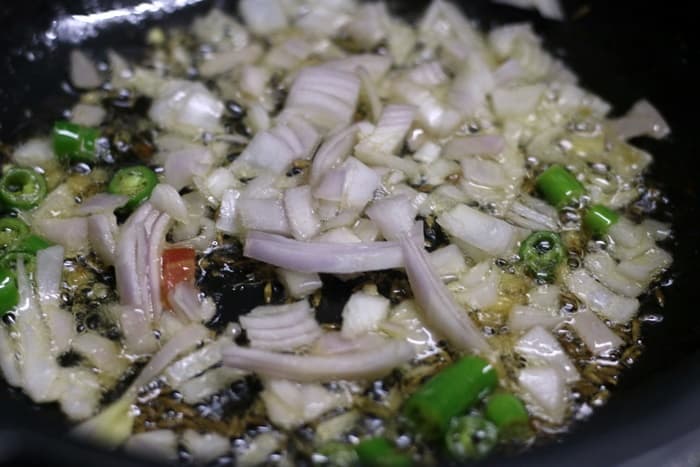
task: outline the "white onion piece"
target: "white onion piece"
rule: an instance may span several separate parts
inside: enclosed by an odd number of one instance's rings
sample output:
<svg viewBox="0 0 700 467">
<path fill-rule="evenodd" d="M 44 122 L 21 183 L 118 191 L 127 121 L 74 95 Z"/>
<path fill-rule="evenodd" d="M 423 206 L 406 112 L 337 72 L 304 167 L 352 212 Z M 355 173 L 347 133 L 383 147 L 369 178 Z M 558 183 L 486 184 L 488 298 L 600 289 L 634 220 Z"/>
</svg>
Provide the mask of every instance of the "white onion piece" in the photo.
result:
<svg viewBox="0 0 700 467">
<path fill-rule="evenodd" d="M 358 67 L 362 67 L 367 70 L 372 80 L 376 82 L 385 76 L 391 66 L 391 58 L 382 55 L 370 54 L 355 54 L 341 59 L 328 61 L 323 65 L 332 69 L 347 72 L 354 72 Z"/>
<path fill-rule="evenodd" d="M 242 378 L 246 373 L 241 371 L 225 367 L 220 367 L 206 372 L 202 375 L 194 378 L 182 384 L 179 389 L 183 396 L 184 401 L 189 404 L 194 404 L 200 402 L 223 389 L 227 387 L 233 382 Z"/>
<path fill-rule="evenodd" d="M 287 189 L 284 194 L 284 206 L 291 233 L 297 240 L 308 240 L 316 235 L 320 229 L 320 221 L 314 210 L 313 201 L 310 187 L 307 185 Z"/>
<path fill-rule="evenodd" d="M 178 459 L 178 455 L 177 448 L 178 448 L 177 435 L 172 430 L 162 429 L 142 432 L 131 436 L 126 442 L 124 446 L 125 451 L 131 454 L 145 457 L 155 459 L 174 462 Z"/>
<path fill-rule="evenodd" d="M 442 154 L 447 157 L 454 158 L 460 158 L 464 156 L 477 155 L 496 155 L 501 153 L 505 148 L 505 139 L 500 135 L 475 135 L 473 136 L 468 136 L 454 137 L 442 148 Z"/>
<path fill-rule="evenodd" d="M 545 86 L 541 84 L 535 84 L 509 88 L 504 88 L 496 89 L 492 94 L 492 99 L 494 111 L 498 116 L 505 119 L 523 117 L 535 111 L 542 95 L 545 93 Z"/>
<path fill-rule="evenodd" d="M 444 247 L 438 248 L 429 254 L 431 263 L 436 271 L 444 281 L 449 278 L 453 278 L 468 270 L 466 264 L 463 254 L 456 245 L 451 244 Z"/>
<path fill-rule="evenodd" d="M 99 87 L 103 81 L 96 67 L 88 57 L 82 52 L 78 50 L 73 50 L 70 54 L 70 81 L 75 87 L 83 89 L 91 89 Z"/>
<path fill-rule="evenodd" d="M 208 344 L 174 362 L 162 373 L 168 385 L 174 388 L 178 387 L 184 382 L 202 373 L 208 369 L 220 363 L 221 359 L 220 347 L 226 338 L 224 337 Z"/>
<path fill-rule="evenodd" d="M 276 0 L 242 0 L 238 6 L 238 10 L 246 25 L 256 34 L 265 35 L 288 26 L 287 19 L 280 1 Z"/>
<path fill-rule="evenodd" d="M 460 122 L 461 118 L 455 110 L 443 104 L 427 89 L 423 87 L 407 81 L 400 81 L 395 83 L 392 90 L 399 99 L 418 108 L 418 119 L 420 123 L 439 136 L 447 135 L 456 128 Z"/>
<path fill-rule="evenodd" d="M 200 148 L 194 148 L 184 149 L 167 154 L 164 164 L 164 175 L 166 183 L 171 186 L 176 190 L 180 190 L 185 187 L 192 184 L 194 177 L 200 177 L 206 175 L 209 171 L 214 160 L 212 153 L 206 148 L 202 147 Z"/>
<path fill-rule="evenodd" d="M 594 313 L 587 309 L 583 309 L 574 314 L 571 321 L 571 325 L 579 336 L 594 355 L 603 356 L 607 356 L 614 350 L 623 345 L 622 339 L 609 329 Z"/>
<path fill-rule="evenodd" d="M 532 230 L 542 230 L 559 231 L 560 229 L 557 210 L 541 200 L 528 195 L 521 195 L 519 199 L 513 202 L 510 207 L 505 216 L 507 220 L 521 227 Z"/>
<path fill-rule="evenodd" d="M 245 244 L 244 255 L 276 266 L 295 271 L 342 274 L 362 272 L 396 268 L 403 266 L 403 259 L 400 246 L 395 242 L 377 242 L 342 244 L 313 242 L 313 243 L 302 242 L 275 235 L 255 231 L 248 233 Z"/>
<path fill-rule="evenodd" d="M 153 102 L 149 111 L 149 118 L 164 128 L 188 132 L 197 131 L 215 131 L 219 129 L 219 121 L 224 109 L 223 103 L 207 89 L 202 83 L 179 80 L 172 80 L 159 89 L 158 96 Z"/>
<path fill-rule="evenodd" d="M 614 292 L 629 297 L 635 297 L 641 294 L 644 290 L 643 284 L 634 281 L 619 272 L 616 262 L 604 250 L 587 254 L 584 258 L 584 265 L 589 272 L 605 286 Z"/>
<path fill-rule="evenodd" d="M 215 224 L 217 229 L 228 234 L 234 234 L 238 231 L 237 222 L 237 209 L 238 201 L 241 195 L 240 191 L 232 188 L 225 191 L 222 197 L 218 212 L 218 216 Z"/>
<path fill-rule="evenodd" d="M 496 256 L 506 254 L 513 248 L 517 240 L 518 233 L 516 228 L 506 222 L 483 213 L 473 208 L 460 204 L 439 216 L 437 221 L 449 234 L 470 246 L 487 254 Z"/>
<path fill-rule="evenodd" d="M 317 418 L 322 414 L 332 409 L 345 407 L 350 404 L 351 400 L 348 394 L 343 392 L 333 392 L 319 384 L 301 384 L 283 380 L 267 380 L 265 384 L 265 390 L 261 392 L 261 397 L 265 404 L 269 416 L 272 423 L 286 429 L 292 429 Z"/>
<path fill-rule="evenodd" d="M 269 173 L 264 173 L 247 182 L 245 189 L 242 193 L 242 198 L 253 199 L 276 199 L 280 198 L 281 192 L 276 186 L 278 178 L 277 174 Z"/>
<path fill-rule="evenodd" d="M 274 328 L 259 329 L 253 328 L 246 329 L 247 335 L 251 342 L 251 347 L 256 347 L 256 341 L 279 341 L 299 336 L 320 329 L 317 322 L 308 315 L 306 319 L 300 321 L 290 326 L 282 326 Z"/>
<path fill-rule="evenodd" d="M 242 225 L 249 230 L 255 230 L 283 234 L 287 234 L 290 229 L 289 225 L 282 201 L 273 199 L 239 199 L 237 209 L 238 209 Z"/>
<path fill-rule="evenodd" d="M 71 122 L 84 126 L 95 127 L 99 126 L 103 121 L 106 115 L 106 110 L 98 105 L 94 105 L 79 103 L 75 105 L 71 111 Z"/>
<path fill-rule="evenodd" d="M 310 180 L 312 185 L 316 185 L 327 171 L 333 167 L 339 164 L 350 154 L 355 143 L 355 140 L 358 129 L 358 125 L 352 125 L 338 132 L 325 141 L 319 148 L 314 157 L 310 172 Z"/>
<path fill-rule="evenodd" d="M 38 251 L 36 258 L 37 258 L 36 281 L 39 301 L 42 306 L 53 304 L 57 306 L 60 299 L 61 278 L 63 269 L 64 251 L 63 247 L 57 245 Z"/>
<path fill-rule="evenodd" d="M 161 290 L 160 283 L 162 262 L 161 257 L 166 235 L 168 231 L 170 223 L 170 216 L 166 213 L 161 213 L 154 224 L 149 237 L 148 250 L 148 267 L 147 278 L 148 276 L 153 315 L 156 323 L 159 319 L 162 311 Z"/>
<path fill-rule="evenodd" d="M 361 239 L 350 229 L 346 227 L 337 227 L 339 228 L 330 229 L 319 235 L 313 239 L 313 242 L 326 243 L 360 243 Z"/>
<path fill-rule="evenodd" d="M 102 389 L 97 375 L 91 371 L 85 368 L 67 368 L 62 373 L 62 377 L 65 381 L 65 385 L 71 389 L 62 394 L 58 401 L 63 412 L 72 420 L 83 420 L 93 415 L 99 406 Z"/>
<path fill-rule="evenodd" d="M 350 156 L 342 165 L 339 169 L 345 171 L 345 177 L 341 204 L 341 208 L 348 208 L 357 210 L 361 210 L 373 199 L 375 191 L 380 186 L 381 180 L 379 176 L 375 172 L 360 161 Z"/>
<path fill-rule="evenodd" d="M 181 222 L 186 222 L 188 213 L 187 207 L 176 189 L 171 185 L 163 183 L 159 183 L 153 190 L 149 199 L 150 203 L 157 209 L 168 214 L 174 219 Z"/>
<path fill-rule="evenodd" d="M 589 308 L 615 323 L 625 323 L 632 319 L 637 313 L 639 306 L 638 300 L 631 298 L 621 296 L 614 293 L 598 282 L 586 271 L 582 269 L 578 269 L 565 277 L 564 282 L 572 293 L 578 298 L 586 304 Z"/>
<path fill-rule="evenodd" d="M 526 331 L 535 326 L 540 326 L 546 329 L 553 329 L 564 321 L 565 317 L 560 315 L 558 312 L 553 312 L 536 306 L 516 305 L 510 311 L 508 322 L 508 328 L 512 331 L 518 332 L 521 331 Z"/>
<path fill-rule="evenodd" d="M 425 250 L 412 239 L 404 234 L 400 243 L 404 258 L 406 272 L 417 303 L 421 306 L 425 320 L 430 324 L 454 346 L 458 349 L 485 354 L 489 352 L 490 348 L 480 331 L 476 327 L 465 311 L 456 304 L 451 293 L 444 285 L 433 267 Z"/>
<path fill-rule="evenodd" d="M 407 196 L 401 195 L 397 196 L 385 198 L 373 202 L 369 208 L 365 211 L 367 215 L 381 231 L 383 236 L 388 240 L 397 240 L 402 233 L 410 231 L 414 224 L 415 218 L 417 214 L 417 210 L 411 203 Z"/>
<path fill-rule="evenodd" d="M 74 350 L 82 355 L 100 372 L 111 378 L 117 378 L 122 374 L 128 365 L 126 361 L 120 357 L 120 348 L 115 342 L 94 333 L 86 333 L 79 335 L 73 339 L 72 346 Z"/>
<path fill-rule="evenodd" d="M 553 423 L 561 423 L 566 415 L 567 403 L 567 391 L 565 381 L 558 371 L 551 367 L 545 366 L 543 367 L 526 368 L 520 371 L 518 377 L 518 381 L 521 387 L 526 393 L 530 408 L 539 416 Z"/>
<path fill-rule="evenodd" d="M 205 297 L 201 297 L 198 289 L 193 285 L 186 282 L 182 282 L 173 289 L 168 296 L 168 301 L 176 312 L 190 321 L 195 322 L 207 322 L 211 320 L 216 312 L 216 307 L 214 303 L 211 299 Z"/>
<path fill-rule="evenodd" d="M 135 306 L 140 303 L 141 291 L 137 274 L 136 265 L 136 238 L 137 236 L 135 227 L 129 226 L 125 224 L 122 229 L 118 245 L 117 246 L 114 260 L 116 284 L 120 299 L 120 303 Z M 146 205 L 151 209 L 150 205 Z"/>
<path fill-rule="evenodd" d="M 377 152 L 385 154 L 395 154 L 399 149 L 405 138 L 407 133 L 411 126 L 416 114 L 416 107 L 409 105 L 390 104 L 385 106 L 377 123 L 376 127 L 371 135 L 361 140 L 355 148 L 356 153 L 359 157 L 363 157 L 369 153 Z"/>
<path fill-rule="evenodd" d="M 15 327 L 19 334 L 18 347 L 20 358 L 20 369 L 22 377 L 22 387 L 28 396 L 36 402 L 48 402 L 56 400 L 65 389 L 59 383 L 60 369 L 55 360 L 51 355 L 49 332 L 42 318 L 35 292 L 26 272 L 23 261 L 20 259 L 17 264 L 16 276 L 19 295 L 19 302 L 15 309 Z"/>
<path fill-rule="evenodd" d="M 182 443 L 196 464 L 205 464 L 225 455 L 230 452 L 231 448 L 229 439 L 217 433 L 200 433 L 192 429 L 186 429 L 182 436 Z"/>
<path fill-rule="evenodd" d="M 371 242 L 376 241 L 379 237 L 379 230 L 375 223 L 368 219 L 358 219 L 353 228 L 353 231 L 362 242 Z"/>
<path fill-rule="evenodd" d="M 326 220 L 323 224 L 323 229 L 335 229 L 343 227 L 352 227 L 356 222 L 361 213 L 361 210 L 351 209 L 344 209 L 339 212 L 333 217 Z"/>
<path fill-rule="evenodd" d="M 115 311 L 117 315 L 122 333 L 124 337 L 123 342 L 125 349 L 128 353 L 137 355 L 152 354 L 158 349 L 158 341 L 152 328 L 150 317 L 147 313 L 140 309 L 127 306 L 122 306 L 118 305 Z"/>
<path fill-rule="evenodd" d="M 14 347 L 14 343 L 8 332 L 4 326 L 0 326 L 0 369 L 5 380 L 10 386 L 21 387 L 22 383 L 22 375 L 18 366 L 17 353 Z"/>
<path fill-rule="evenodd" d="M 224 364 L 233 368 L 252 371 L 268 377 L 287 379 L 300 382 L 322 382 L 343 379 L 355 380 L 360 379 L 373 379 L 385 375 L 393 369 L 409 361 L 415 355 L 412 346 L 406 342 L 389 340 L 383 344 L 368 350 L 363 350 L 355 353 L 326 356 L 284 354 L 262 350 L 245 348 L 234 344 L 224 347 L 222 351 Z"/>
<path fill-rule="evenodd" d="M 437 160 L 440 156 L 442 152 L 442 147 L 430 141 L 426 141 L 412 156 L 415 161 L 426 164 L 431 164 Z"/>
<path fill-rule="evenodd" d="M 248 164 L 260 170 L 266 170 L 276 174 L 282 174 L 288 169 L 293 161 L 300 156 L 301 151 L 296 150 L 283 139 L 271 131 L 263 131 L 257 133 L 253 139 L 233 164 L 234 169 L 242 164 Z"/>
<path fill-rule="evenodd" d="M 116 218 L 113 213 L 93 215 L 88 218 L 87 224 L 89 241 L 93 250 L 106 265 L 113 265 L 115 260 L 114 256 L 116 249 L 116 241 L 115 237 L 118 232 L 118 228 Z"/>
<path fill-rule="evenodd" d="M 564 20 L 564 14 L 561 6 L 558 0 L 492 0 L 495 2 L 512 6 L 517 8 L 530 9 L 536 9 L 542 16 L 546 18 L 560 21 Z"/>
<path fill-rule="evenodd" d="M 486 160 L 475 157 L 465 157 L 460 162 L 462 172 L 464 179 L 480 186 L 492 188 L 507 188 L 510 181 L 502 164 L 498 162 L 490 160 Z"/>
<path fill-rule="evenodd" d="M 446 82 L 449 78 L 443 69 L 439 61 L 432 61 L 428 62 L 422 63 L 409 70 L 408 75 L 409 79 L 415 83 L 424 86 L 437 86 Z"/>
<path fill-rule="evenodd" d="M 669 267 L 672 262 L 672 256 L 663 249 L 654 247 L 648 250 L 642 254 L 633 258 L 621 261 L 617 266 L 617 270 L 622 274 L 632 279 L 647 285 L 660 271 Z"/>
<path fill-rule="evenodd" d="M 380 323 L 387 318 L 390 304 L 389 300 L 384 297 L 377 295 L 372 295 L 361 291 L 353 294 L 345 305 L 342 312 L 342 321 L 341 336 L 347 339 L 353 339 L 378 329 Z"/>
<path fill-rule="evenodd" d="M 252 43 L 239 49 L 229 50 L 225 50 L 208 55 L 205 60 L 199 66 L 200 75 L 205 78 L 210 78 L 230 71 L 248 64 L 256 62 L 263 53 L 262 47 L 256 43 Z"/>
<path fill-rule="evenodd" d="M 509 59 L 499 66 L 493 73 L 493 78 L 496 85 L 500 87 L 510 84 L 514 81 L 522 77 L 524 70 L 518 61 L 514 59 Z"/>
<path fill-rule="evenodd" d="M 139 288 L 140 294 L 135 305 L 141 307 L 148 312 L 152 321 L 154 317 L 151 295 L 151 284 L 149 271 L 150 269 L 150 253 L 148 231 L 152 229 L 153 224 L 158 217 L 158 213 L 154 211 L 147 218 L 142 226 L 136 226 L 136 247 L 135 251 L 136 261 L 136 272 L 139 283 Z"/>
<path fill-rule="evenodd" d="M 314 273 L 303 273 L 280 268 L 277 272 L 280 279 L 286 290 L 292 297 L 297 298 L 306 297 L 322 287 L 322 282 L 318 274 Z"/>
<path fill-rule="evenodd" d="M 56 159 L 53 150 L 52 145 L 49 139 L 37 138 L 32 138 L 17 146 L 12 155 L 12 159 L 18 166 L 31 168 L 38 167 L 45 168 L 55 164 Z"/>
<path fill-rule="evenodd" d="M 384 24 L 388 14 L 385 4 L 379 3 L 368 3 L 361 4 L 351 20 L 344 28 L 344 33 L 348 35 L 353 41 L 361 47 L 366 50 L 372 49 L 385 38 L 386 34 Z"/>
<path fill-rule="evenodd" d="M 98 193 L 83 202 L 78 209 L 78 213 L 82 215 L 87 215 L 107 213 L 111 213 L 118 208 L 126 204 L 129 200 L 128 196 L 105 193 Z"/>
<path fill-rule="evenodd" d="M 378 334 L 365 334 L 355 339 L 347 339 L 338 331 L 330 331 L 323 334 L 315 343 L 312 349 L 313 354 L 328 355 L 352 353 L 363 350 L 367 350 L 377 346 L 383 345 L 386 339 Z"/>
<path fill-rule="evenodd" d="M 494 267 L 492 260 L 486 260 L 477 264 L 459 277 L 459 282 L 451 283 L 450 287 L 453 291 L 457 300 L 471 308 L 477 310 L 487 308 L 496 304 L 499 299 L 499 285 L 501 281 L 501 274 L 500 270 Z"/>
<path fill-rule="evenodd" d="M 566 382 L 571 383 L 580 379 L 580 376 L 574 365 L 555 337 L 541 326 L 536 326 L 532 328 L 515 343 L 514 350 L 526 359 L 530 365 L 543 364 L 548 365 L 559 371 Z"/>
<path fill-rule="evenodd" d="M 71 218 L 49 218 L 35 219 L 33 226 L 40 235 L 52 242 L 64 246 L 68 254 L 84 251 L 88 248 L 88 238 L 87 219 L 80 217 L 75 217 Z"/>
<path fill-rule="evenodd" d="M 670 127 L 656 108 L 648 101 L 643 99 L 635 103 L 625 116 L 615 120 L 611 121 L 610 125 L 612 132 L 622 139 L 628 139 L 643 135 L 650 136 L 656 139 L 661 139 L 667 136 L 670 132 Z"/>
</svg>

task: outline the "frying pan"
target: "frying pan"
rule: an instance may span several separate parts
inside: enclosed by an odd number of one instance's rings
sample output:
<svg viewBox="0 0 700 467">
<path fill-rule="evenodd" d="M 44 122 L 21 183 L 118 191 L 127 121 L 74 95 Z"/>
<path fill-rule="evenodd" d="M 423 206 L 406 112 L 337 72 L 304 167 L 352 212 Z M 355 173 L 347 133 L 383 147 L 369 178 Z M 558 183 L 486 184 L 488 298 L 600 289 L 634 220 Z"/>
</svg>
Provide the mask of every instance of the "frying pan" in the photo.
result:
<svg viewBox="0 0 700 467">
<path fill-rule="evenodd" d="M 583 85 L 612 102 L 616 113 L 624 112 L 638 97 L 646 97 L 658 107 L 672 126 L 672 136 L 663 142 L 644 140 L 637 143 L 656 156 L 650 178 L 669 196 L 675 235 L 672 246 L 675 262 L 664 289 L 665 303 L 663 309 L 648 301 L 643 311 L 662 314 L 664 321 L 642 328 L 646 350 L 639 362 L 624 374 L 609 403 L 584 422 L 576 424 L 562 440 L 538 447 L 516 457 L 492 457 L 485 462 L 489 465 L 615 465 L 629 461 L 628 466 L 700 465 L 700 273 L 700 230 L 698 226 L 699 150 L 696 126 L 699 76 L 695 69 L 699 62 L 690 10 L 655 3 L 585 0 L 564 2 L 570 20 L 564 23 L 549 22 L 527 12 L 481 0 L 463 1 L 463 10 L 486 26 L 516 21 L 531 21 L 553 54 L 563 57 L 579 76 Z M 15 142 L 35 132 L 45 131 L 76 98 L 65 90 L 67 52 L 78 45 L 100 56 L 108 47 L 136 55 L 146 28 L 154 24 L 185 24 L 195 15 L 205 13 L 216 1 L 177 0 L 157 2 L 167 10 L 141 6 L 139 15 L 123 16 L 119 12 L 133 12 L 137 1 L 82 0 L 2 2 L 0 17 L 0 142 Z M 67 465 L 138 466 L 155 465 L 145 461 L 106 451 L 67 437 L 68 425 L 55 405 L 37 406 L 17 391 L 2 385 L 0 389 L 0 465 Z M 425 8 L 425 2 L 394 2 L 391 9 L 407 18 L 415 18 Z M 70 27 L 70 16 L 110 11 L 114 13 L 89 16 L 90 21 L 77 21 L 81 28 Z M 235 2 L 218 2 L 223 9 L 234 10 Z"/>
</svg>

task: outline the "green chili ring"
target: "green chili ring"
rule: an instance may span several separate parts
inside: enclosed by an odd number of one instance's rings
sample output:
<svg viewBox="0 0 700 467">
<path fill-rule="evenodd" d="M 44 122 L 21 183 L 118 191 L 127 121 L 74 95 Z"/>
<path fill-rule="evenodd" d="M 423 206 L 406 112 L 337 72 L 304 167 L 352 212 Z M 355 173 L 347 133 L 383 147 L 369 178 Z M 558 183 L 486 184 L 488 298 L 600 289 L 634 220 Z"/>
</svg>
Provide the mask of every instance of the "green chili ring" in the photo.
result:
<svg viewBox="0 0 700 467">
<path fill-rule="evenodd" d="M 519 254 L 528 272 L 538 279 L 546 281 L 551 281 L 558 266 L 566 255 L 566 251 L 558 234 L 550 231 L 535 231 L 523 241 L 520 247 Z"/>
<path fill-rule="evenodd" d="M 0 179 L 0 198 L 7 207 L 23 210 L 29 209 L 38 205 L 45 197 L 47 193 L 46 183 L 42 175 L 30 169 L 24 168 L 13 167 L 6 172 Z"/>
<path fill-rule="evenodd" d="M 132 210 L 150 197 L 152 191 L 158 183 L 157 176 L 152 170 L 145 166 L 134 166 L 121 169 L 115 173 L 108 186 L 108 191 L 113 194 L 129 196 L 129 200 L 124 207 L 127 210 Z"/>
<path fill-rule="evenodd" d="M 28 236 L 30 232 L 28 225 L 18 218 L 9 217 L 0 218 L 0 252 L 10 250 Z"/>
</svg>

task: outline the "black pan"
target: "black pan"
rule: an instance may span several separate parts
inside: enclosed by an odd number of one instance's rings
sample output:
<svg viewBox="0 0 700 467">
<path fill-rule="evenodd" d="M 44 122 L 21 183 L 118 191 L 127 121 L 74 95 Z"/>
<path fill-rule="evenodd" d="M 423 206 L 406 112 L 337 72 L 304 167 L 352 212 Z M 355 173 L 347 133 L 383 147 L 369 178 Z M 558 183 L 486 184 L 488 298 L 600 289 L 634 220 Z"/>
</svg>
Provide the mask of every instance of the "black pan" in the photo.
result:
<svg viewBox="0 0 700 467">
<path fill-rule="evenodd" d="M 585 422 L 577 424 L 561 441 L 537 448 L 517 458 L 490 458 L 486 465 L 616 465 L 630 460 L 630 466 L 660 466 L 675 459 L 674 455 L 686 456 L 686 462 L 673 465 L 694 466 L 700 465 L 700 279 L 697 267 L 700 261 L 700 237 L 698 225 L 699 151 L 698 142 L 698 52 L 691 10 L 655 3 L 594 0 L 564 2 L 570 18 L 565 24 L 542 20 L 533 14 L 479 0 L 463 1 L 465 11 L 485 26 L 514 21 L 532 21 L 550 49 L 572 66 L 584 85 L 613 103 L 616 114 L 625 111 L 635 99 L 644 96 L 651 100 L 670 122 L 673 132 L 668 141 L 638 141 L 641 146 L 656 155 L 651 178 L 670 197 L 675 233 L 673 246 L 675 261 L 665 293 L 665 306 L 659 310 L 650 302 L 644 310 L 663 314 L 663 322 L 643 327 L 646 350 L 639 362 L 624 375 L 610 402 Z M 187 5 L 167 14 L 147 12 L 135 24 L 113 15 L 105 15 L 79 38 L 56 19 L 136 5 L 138 1 L 64 0 L 58 1 L 1 2 L 0 17 L 0 142 L 14 142 L 39 130 L 45 130 L 75 98 L 65 91 L 67 52 L 76 45 L 66 40 L 78 39 L 81 46 L 100 54 L 108 47 L 137 54 L 145 28 L 160 21 L 166 24 L 185 23 L 197 14 L 206 12 L 214 1 L 161 1 L 157 3 Z M 67 438 L 67 424 L 55 406 L 36 406 L 17 391 L 0 386 L 0 464 L 136 466 L 148 464 Z M 393 2 L 394 10 L 408 18 L 417 17 L 426 2 Z M 225 9 L 232 10 L 235 2 L 219 2 Z"/>
</svg>

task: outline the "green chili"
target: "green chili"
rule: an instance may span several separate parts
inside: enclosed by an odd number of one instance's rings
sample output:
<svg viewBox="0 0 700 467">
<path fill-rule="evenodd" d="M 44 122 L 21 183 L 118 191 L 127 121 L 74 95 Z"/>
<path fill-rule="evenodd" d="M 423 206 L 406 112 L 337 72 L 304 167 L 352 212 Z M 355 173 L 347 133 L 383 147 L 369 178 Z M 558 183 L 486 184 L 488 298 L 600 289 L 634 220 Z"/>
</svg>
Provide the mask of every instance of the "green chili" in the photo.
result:
<svg viewBox="0 0 700 467">
<path fill-rule="evenodd" d="M 5 217 L 0 219 L 0 253 L 13 249 L 15 245 L 16 245 L 29 235 L 29 227 L 21 219 L 9 217 Z"/>
<path fill-rule="evenodd" d="M 129 200 L 124 208 L 128 210 L 132 210 L 148 198 L 158 182 L 156 174 L 150 169 L 144 166 L 133 166 L 121 169 L 115 173 L 108 186 L 108 190 L 110 193 L 129 196 Z"/>
<path fill-rule="evenodd" d="M 536 180 L 536 186 L 539 191 L 550 204 L 558 208 L 562 208 L 576 199 L 585 194 L 585 190 L 582 184 L 568 171 L 560 165 L 552 165 L 538 176 Z"/>
<path fill-rule="evenodd" d="M 329 465 L 336 467 L 355 467 L 358 463 L 358 457 L 354 447 L 350 444 L 337 441 L 332 441 L 323 445 L 318 451 L 318 452 L 323 458 L 314 462 L 316 464 Z"/>
<path fill-rule="evenodd" d="M 491 452 L 498 442 L 499 431 L 496 425 L 478 416 L 462 416 L 451 419 L 445 438 L 446 447 L 450 454 L 457 460 L 461 461 L 481 459 Z"/>
<path fill-rule="evenodd" d="M 0 316 L 2 316 L 13 309 L 19 303 L 19 295 L 15 276 L 10 269 L 0 268 Z"/>
<path fill-rule="evenodd" d="M 406 402 L 403 409 L 403 414 L 416 432 L 420 434 L 426 439 L 435 439 L 441 437 L 446 431 L 451 418 L 464 412 L 493 389 L 497 384 L 497 374 L 487 360 L 474 356 L 466 356 L 445 368 L 429 380 L 410 397 Z"/>
<path fill-rule="evenodd" d="M 522 401 L 515 396 L 509 393 L 498 393 L 489 397 L 486 403 L 485 412 L 486 418 L 492 422 L 501 430 L 520 425 L 527 425 L 529 422 L 529 415 Z"/>
<path fill-rule="evenodd" d="M 550 231 L 535 231 L 522 242 L 519 252 L 521 258 L 528 272 L 538 279 L 549 282 L 553 279 L 557 267 L 566 255 L 566 251 L 558 234 Z"/>
<path fill-rule="evenodd" d="M 40 174 L 30 169 L 24 168 L 13 167 L 6 172 L 0 179 L 0 198 L 6 207 L 14 208 L 23 210 L 32 208 L 36 206 L 43 200 L 47 193 L 47 189 L 44 177 Z"/>
<path fill-rule="evenodd" d="M 4 269 L 14 271 L 19 260 L 22 259 L 27 271 L 34 272 L 36 269 L 36 255 L 28 252 L 20 251 L 11 251 L 0 258 L 0 269 Z"/>
<path fill-rule="evenodd" d="M 604 235 L 612 225 L 616 223 L 619 219 L 619 214 L 605 206 L 601 205 L 594 205 L 587 209 L 582 219 L 584 227 L 594 235 Z"/>
<path fill-rule="evenodd" d="M 99 131 L 94 128 L 85 127 L 77 124 L 65 121 L 60 121 L 55 123 L 53 131 L 53 144 L 54 150 L 60 161 L 71 162 L 85 162 L 90 163 L 96 161 L 98 148 L 97 143 L 99 136 Z"/>
<path fill-rule="evenodd" d="M 34 255 L 40 251 L 47 248 L 53 245 L 45 239 L 39 236 L 31 234 L 27 236 L 21 240 L 14 246 L 13 251 L 21 252 L 30 254 Z"/>
<path fill-rule="evenodd" d="M 365 439 L 357 445 L 355 449 L 360 465 L 366 467 L 409 467 L 414 464 L 410 456 L 397 450 L 393 444 L 385 438 L 379 437 Z"/>
</svg>

